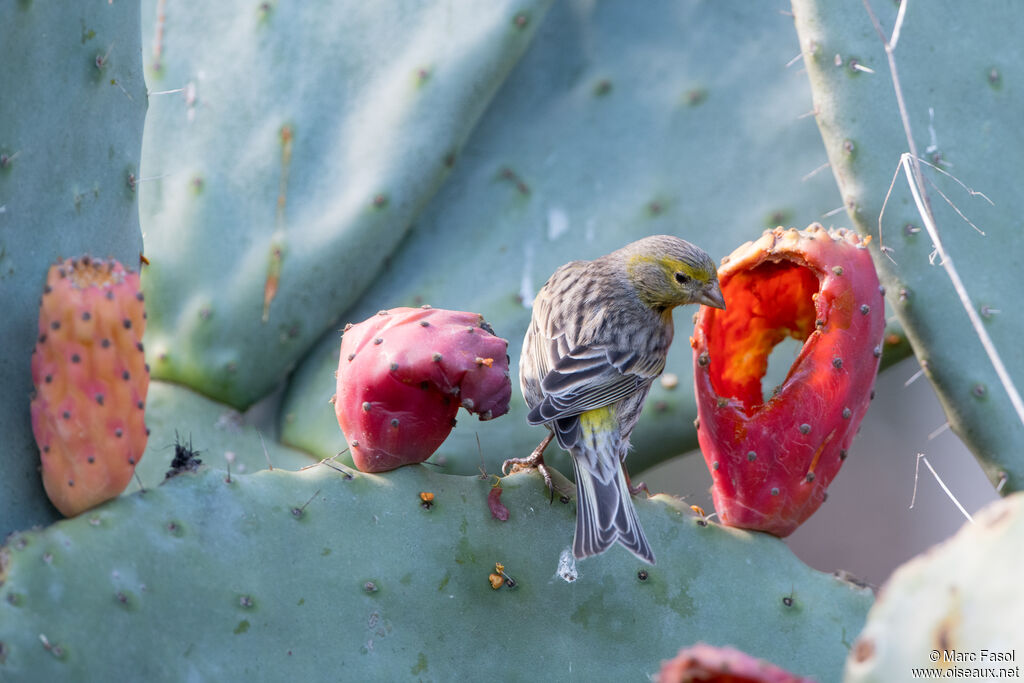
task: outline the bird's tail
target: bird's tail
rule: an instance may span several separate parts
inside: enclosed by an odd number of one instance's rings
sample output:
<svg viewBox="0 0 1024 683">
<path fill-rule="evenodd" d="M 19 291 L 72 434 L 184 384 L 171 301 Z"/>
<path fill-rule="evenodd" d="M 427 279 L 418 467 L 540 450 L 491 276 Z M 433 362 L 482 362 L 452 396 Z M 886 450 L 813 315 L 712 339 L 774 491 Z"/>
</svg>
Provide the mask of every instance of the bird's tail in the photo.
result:
<svg viewBox="0 0 1024 683">
<path fill-rule="evenodd" d="M 655 559 L 641 526 L 631 499 L 629 488 L 617 453 L 597 458 L 604 461 L 604 467 L 591 467 L 593 453 L 579 453 L 574 448 L 573 461 L 577 487 L 577 521 L 573 546 L 574 557 L 580 559 L 602 553 L 617 541 L 640 559 L 653 565 Z"/>
</svg>

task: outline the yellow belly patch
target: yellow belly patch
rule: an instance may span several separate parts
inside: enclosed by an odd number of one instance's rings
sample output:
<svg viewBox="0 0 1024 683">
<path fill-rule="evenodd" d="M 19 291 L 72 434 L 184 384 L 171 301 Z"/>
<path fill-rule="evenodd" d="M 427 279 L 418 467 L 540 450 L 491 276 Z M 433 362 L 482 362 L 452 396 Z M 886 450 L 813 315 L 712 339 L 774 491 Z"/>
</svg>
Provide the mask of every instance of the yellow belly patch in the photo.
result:
<svg viewBox="0 0 1024 683">
<path fill-rule="evenodd" d="M 596 434 L 608 433 L 616 429 L 617 425 L 614 408 L 610 407 L 603 407 L 584 412 L 579 417 L 582 431 L 584 435 L 589 436 Z"/>
</svg>

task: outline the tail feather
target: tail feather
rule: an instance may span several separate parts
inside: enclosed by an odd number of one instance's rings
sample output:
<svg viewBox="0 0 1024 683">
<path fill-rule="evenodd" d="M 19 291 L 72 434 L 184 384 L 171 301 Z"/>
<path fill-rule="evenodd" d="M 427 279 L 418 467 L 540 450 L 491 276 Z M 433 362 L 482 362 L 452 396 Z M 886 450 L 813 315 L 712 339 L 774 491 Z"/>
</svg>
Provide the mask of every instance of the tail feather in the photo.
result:
<svg viewBox="0 0 1024 683">
<path fill-rule="evenodd" d="M 579 559 L 599 554 L 618 542 L 640 559 L 653 565 L 655 559 L 641 526 L 632 502 L 628 484 L 620 466 L 616 468 L 616 474 L 603 481 L 592 473 L 574 457 L 573 461 L 577 485 L 577 522 L 573 546 L 574 556 Z"/>
</svg>

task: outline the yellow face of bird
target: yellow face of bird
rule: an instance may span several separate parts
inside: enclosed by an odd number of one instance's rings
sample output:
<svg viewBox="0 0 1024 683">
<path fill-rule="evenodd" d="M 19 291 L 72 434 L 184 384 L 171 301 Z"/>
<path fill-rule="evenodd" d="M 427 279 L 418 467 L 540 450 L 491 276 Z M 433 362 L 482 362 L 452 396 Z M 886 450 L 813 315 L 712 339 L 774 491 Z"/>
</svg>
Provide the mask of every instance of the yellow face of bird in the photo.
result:
<svg viewBox="0 0 1024 683">
<path fill-rule="evenodd" d="M 712 260 L 701 250 L 694 248 L 693 252 L 682 255 L 668 254 L 634 254 L 629 257 L 626 264 L 627 273 L 642 301 L 653 308 L 668 309 L 681 305 L 696 303 L 724 309 L 725 304 L 717 278 L 717 270 Z"/>
</svg>

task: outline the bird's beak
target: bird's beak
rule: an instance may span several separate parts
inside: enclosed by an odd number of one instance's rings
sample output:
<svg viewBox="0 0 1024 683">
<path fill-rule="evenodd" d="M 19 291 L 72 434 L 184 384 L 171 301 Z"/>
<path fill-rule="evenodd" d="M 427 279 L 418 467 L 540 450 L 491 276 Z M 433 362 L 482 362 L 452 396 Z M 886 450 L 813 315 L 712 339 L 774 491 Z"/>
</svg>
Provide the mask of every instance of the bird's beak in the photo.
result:
<svg viewBox="0 0 1024 683">
<path fill-rule="evenodd" d="M 699 303 L 707 306 L 724 310 L 726 309 L 726 305 L 718 280 L 713 280 L 703 288 L 698 299 Z"/>
</svg>

